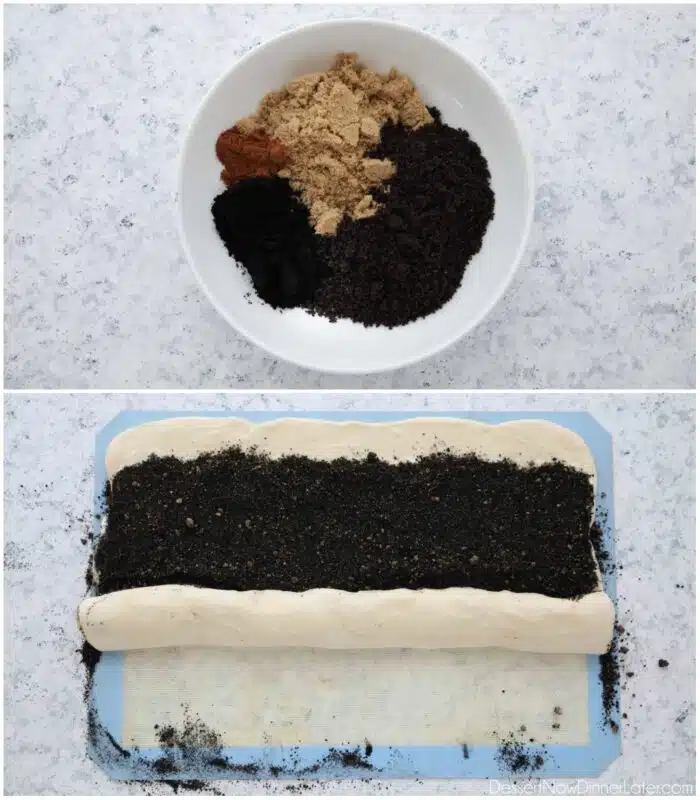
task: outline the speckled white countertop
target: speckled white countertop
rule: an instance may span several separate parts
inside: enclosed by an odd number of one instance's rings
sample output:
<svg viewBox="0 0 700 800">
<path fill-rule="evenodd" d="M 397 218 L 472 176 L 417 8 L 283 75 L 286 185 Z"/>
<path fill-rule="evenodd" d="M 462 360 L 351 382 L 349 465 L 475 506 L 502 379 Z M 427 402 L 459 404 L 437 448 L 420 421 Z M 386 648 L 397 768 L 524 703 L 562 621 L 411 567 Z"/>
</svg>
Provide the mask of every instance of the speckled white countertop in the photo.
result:
<svg viewBox="0 0 700 800">
<path fill-rule="evenodd" d="M 625 669 L 635 674 L 623 682 L 622 708 L 629 716 L 623 727 L 623 755 L 604 773 L 601 784 L 691 784 L 695 781 L 694 610 L 694 447 L 695 417 L 693 396 L 573 396 L 359 395 L 158 395 L 8 396 L 6 402 L 5 593 L 5 791 L 9 794 L 136 794 L 172 790 L 111 782 L 85 755 L 85 721 L 75 613 L 83 593 L 87 548 L 82 544 L 92 511 L 92 463 L 95 432 L 125 408 L 169 409 L 264 408 L 275 410 L 331 409 L 472 410 L 589 410 L 614 436 L 617 547 L 623 570 L 618 579 L 619 618 L 631 635 Z M 318 785 L 316 793 L 483 794 L 490 788 L 488 782 L 409 781 Z M 223 783 L 227 794 L 282 792 L 289 782 L 273 783 Z M 564 783 L 548 781 L 539 790 L 564 794 Z M 579 793 L 595 792 L 598 781 L 577 785 Z M 671 662 L 666 671 L 657 667 L 659 657 Z M 506 781 L 501 791 L 514 788 Z"/>
<path fill-rule="evenodd" d="M 691 387 L 694 380 L 694 99 L 695 12 L 693 6 L 181 6 L 9 6 L 5 8 L 6 377 L 9 388 L 425 388 Z M 180 139 L 200 99 L 220 73 L 251 48 L 282 31 L 313 21 L 359 14 L 398 20 L 438 35 L 476 60 L 498 83 L 530 132 L 538 185 L 534 230 L 519 274 L 502 302 L 476 331 L 443 354 L 414 367 L 379 376 L 338 377 L 301 370 L 270 357 L 229 329 L 203 296 L 184 257 L 175 227 L 176 173 Z"/>
</svg>

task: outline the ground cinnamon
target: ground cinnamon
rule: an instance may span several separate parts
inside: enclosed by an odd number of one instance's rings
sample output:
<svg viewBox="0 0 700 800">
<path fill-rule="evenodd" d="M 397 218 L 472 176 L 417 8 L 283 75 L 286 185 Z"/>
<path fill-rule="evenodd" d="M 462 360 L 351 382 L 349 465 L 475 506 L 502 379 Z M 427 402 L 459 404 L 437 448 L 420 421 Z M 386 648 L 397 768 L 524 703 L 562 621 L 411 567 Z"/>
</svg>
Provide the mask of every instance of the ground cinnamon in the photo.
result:
<svg viewBox="0 0 700 800">
<path fill-rule="evenodd" d="M 278 140 L 271 137 L 262 130 L 246 130 L 237 126 L 220 133 L 216 145 L 216 155 L 224 168 L 221 173 L 221 179 L 228 187 L 245 178 L 270 176 L 275 174 L 284 167 L 288 160 L 288 148 Z"/>
</svg>

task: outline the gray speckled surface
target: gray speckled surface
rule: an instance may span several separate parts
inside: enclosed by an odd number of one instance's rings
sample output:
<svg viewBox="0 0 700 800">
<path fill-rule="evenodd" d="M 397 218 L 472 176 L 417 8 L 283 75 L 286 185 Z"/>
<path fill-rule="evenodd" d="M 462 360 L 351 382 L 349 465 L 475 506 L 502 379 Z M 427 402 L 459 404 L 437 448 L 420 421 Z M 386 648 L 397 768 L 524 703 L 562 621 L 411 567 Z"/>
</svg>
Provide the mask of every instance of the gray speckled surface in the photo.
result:
<svg viewBox="0 0 700 800">
<path fill-rule="evenodd" d="M 124 408 L 195 409 L 199 408 L 340 409 L 490 410 L 573 409 L 590 411 L 614 436 L 618 553 L 624 568 L 618 580 L 620 618 L 632 635 L 625 669 L 634 672 L 623 691 L 623 710 L 630 715 L 623 734 L 623 755 L 603 774 L 602 783 L 692 784 L 695 779 L 695 625 L 694 461 L 695 405 L 692 395 L 660 396 L 434 395 L 240 395 L 8 396 L 6 401 L 5 598 L 5 791 L 10 794 L 140 794 L 144 787 L 110 782 L 85 756 L 85 723 L 75 610 L 83 592 L 87 548 L 81 544 L 91 511 L 94 432 Z M 407 782 L 353 784 L 333 783 L 320 786 L 318 792 L 427 794 L 486 793 L 487 782 Z M 228 794 L 283 792 L 286 781 L 271 789 L 259 784 L 225 784 Z M 663 656 L 671 662 L 667 670 L 660 670 L 655 662 Z M 583 792 L 596 789 L 593 783 L 577 787 Z M 550 781 L 539 790 L 553 792 Z M 565 793 L 559 781 L 555 792 Z"/>
<path fill-rule="evenodd" d="M 417 388 L 430 387 L 541 388 L 692 387 L 694 382 L 695 167 L 694 104 L 695 15 L 693 6 L 382 6 L 169 6 L 10 6 L 5 8 L 6 377 L 10 388 L 264 388 Z M 180 138 L 201 96 L 223 70 L 252 47 L 282 31 L 312 21 L 360 14 L 399 20 L 443 37 L 484 67 L 499 84 L 530 132 L 538 180 L 536 220 L 521 270 L 503 301 L 475 332 L 439 356 L 413 367 L 380 376 L 339 378 L 298 369 L 270 357 L 231 331 L 202 295 L 185 260 L 175 229 L 176 169 Z"/>
</svg>

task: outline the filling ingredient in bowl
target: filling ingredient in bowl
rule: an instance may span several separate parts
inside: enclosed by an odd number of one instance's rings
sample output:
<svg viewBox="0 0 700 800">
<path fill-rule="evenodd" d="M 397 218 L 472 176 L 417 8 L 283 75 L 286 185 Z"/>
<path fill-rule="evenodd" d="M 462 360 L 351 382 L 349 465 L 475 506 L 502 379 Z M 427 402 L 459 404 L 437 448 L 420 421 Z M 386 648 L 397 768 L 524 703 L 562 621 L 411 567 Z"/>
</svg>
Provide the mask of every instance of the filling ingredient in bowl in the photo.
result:
<svg viewBox="0 0 700 800">
<path fill-rule="evenodd" d="M 363 66 L 354 54 L 339 54 L 328 72 L 307 75 L 264 97 L 257 112 L 220 135 L 215 150 L 224 168 L 220 177 L 229 188 L 212 205 L 215 226 L 230 255 L 249 272 L 257 296 L 274 307 L 301 307 L 334 321 L 345 317 L 365 325 L 395 327 L 429 315 L 449 301 L 460 286 L 468 260 L 479 250 L 495 206 L 487 162 L 467 132 L 444 124 L 437 109 L 427 109 L 411 79 L 394 69 L 383 75 Z"/>
<path fill-rule="evenodd" d="M 274 175 L 288 162 L 288 149 L 280 142 L 261 131 L 246 131 L 238 126 L 234 127 L 221 133 L 216 144 L 216 155 L 224 168 L 221 173 L 221 180 L 228 186 L 247 178 Z"/>
<path fill-rule="evenodd" d="M 272 92 L 264 98 L 256 115 L 244 121 L 251 129 L 259 129 L 280 141 L 289 149 L 290 163 L 282 172 L 310 210 L 312 223 L 318 234 L 334 234 L 343 216 L 359 219 L 371 216 L 377 209 L 368 191 L 392 176 L 394 169 L 391 162 L 366 157 L 368 150 L 378 142 L 382 125 L 389 120 L 402 123 L 414 129 L 433 121 L 412 82 L 394 69 L 384 76 L 362 66 L 354 54 L 339 54 L 330 70 L 301 77 L 277 92 Z"/>
<path fill-rule="evenodd" d="M 320 242 L 321 256 L 332 268 L 315 295 L 313 310 L 333 320 L 347 316 L 366 325 L 397 326 L 428 315 L 445 304 L 459 288 L 468 260 L 480 250 L 486 227 L 493 215 L 494 197 L 489 185 L 488 167 L 479 149 L 466 132 L 443 125 L 438 110 L 431 108 L 436 122 L 415 132 L 389 122 L 383 129 L 381 142 L 373 155 L 391 160 L 397 167 L 377 215 L 358 224 L 345 220 L 334 237 L 323 237 Z"/>
<path fill-rule="evenodd" d="M 317 255 L 318 237 L 310 226 L 308 209 L 299 201 L 288 180 L 274 177 L 259 177 L 235 183 L 213 201 L 213 214 L 217 230 L 229 253 L 247 268 L 256 292 L 261 299 L 276 308 L 307 306 L 311 303 L 323 276 L 324 263 Z"/>
</svg>

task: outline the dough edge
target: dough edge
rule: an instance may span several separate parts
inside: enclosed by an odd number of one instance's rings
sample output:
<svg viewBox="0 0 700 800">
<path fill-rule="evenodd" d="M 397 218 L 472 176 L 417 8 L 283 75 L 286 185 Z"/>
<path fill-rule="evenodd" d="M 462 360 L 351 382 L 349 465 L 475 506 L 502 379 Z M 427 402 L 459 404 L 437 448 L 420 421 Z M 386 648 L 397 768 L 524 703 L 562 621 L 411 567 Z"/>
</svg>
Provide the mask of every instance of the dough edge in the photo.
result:
<svg viewBox="0 0 700 800">
<path fill-rule="evenodd" d="M 385 460 L 410 460 L 435 451 L 435 440 L 459 454 L 472 453 L 489 460 L 507 457 L 522 465 L 532 462 L 540 464 L 556 458 L 595 477 L 595 464 L 589 449 L 581 437 L 569 429 L 545 420 L 520 420 L 492 423 L 456 418 L 413 418 L 401 421 L 377 422 L 334 421 L 302 418 L 284 418 L 262 423 L 252 423 L 240 418 L 202 417 L 177 417 L 142 424 L 118 434 L 108 445 L 105 461 L 108 478 L 112 478 L 119 470 L 145 460 L 149 455 L 166 456 L 171 455 L 187 460 L 235 445 L 247 448 L 256 447 L 276 458 L 291 453 L 319 459 L 330 459 L 339 457 L 358 458 L 372 451 Z"/>
<path fill-rule="evenodd" d="M 88 641 L 100 651 L 180 646 L 276 647 L 287 646 L 339 649 L 405 647 L 420 648 L 497 647 L 547 653 L 605 653 L 612 637 L 615 610 L 609 597 L 600 590 L 573 601 L 531 593 L 493 592 L 469 588 L 348 592 L 330 589 L 315 589 L 299 593 L 268 590 L 248 592 L 214 590 L 188 586 L 161 586 L 127 590 L 84 600 L 79 609 L 79 624 Z M 518 420 L 494 424 L 449 417 L 366 423 L 290 418 L 255 424 L 235 417 L 181 417 L 147 423 L 120 433 L 108 446 L 105 462 L 110 480 L 121 468 L 144 461 L 150 454 L 188 459 L 235 444 L 257 447 L 275 457 L 294 452 L 316 458 L 359 457 L 372 450 L 381 458 L 408 460 L 435 450 L 435 437 L 458 453 L 472 452 L 490 460 L 507 457 L 519 463 L 542 463 L 556 458 L 589 474 L 595 486 L 595 463 L 583 439 L 569 429 L 544 420 Z"/>
</svg>

